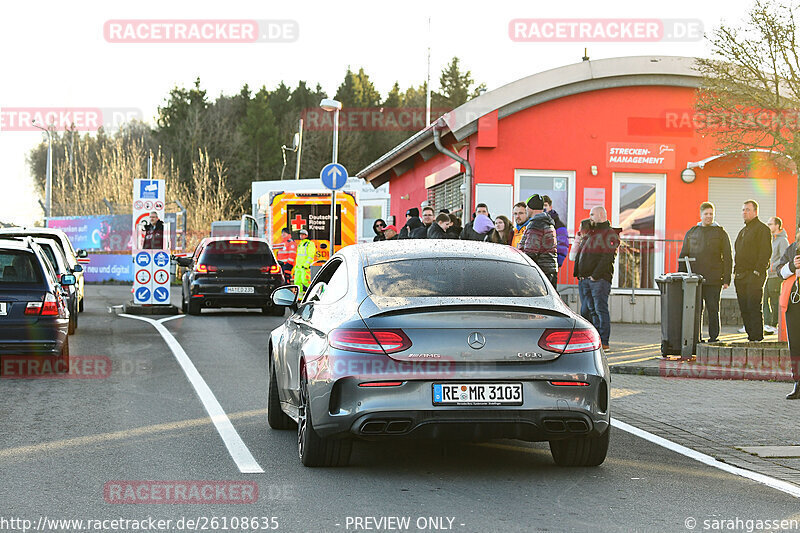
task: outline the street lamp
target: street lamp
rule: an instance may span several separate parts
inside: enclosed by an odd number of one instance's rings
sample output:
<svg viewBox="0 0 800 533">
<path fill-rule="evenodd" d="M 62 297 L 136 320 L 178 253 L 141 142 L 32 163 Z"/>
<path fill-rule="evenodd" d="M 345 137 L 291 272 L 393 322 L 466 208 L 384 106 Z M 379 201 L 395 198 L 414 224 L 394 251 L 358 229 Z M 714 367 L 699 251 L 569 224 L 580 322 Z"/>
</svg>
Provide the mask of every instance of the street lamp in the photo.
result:
<svg viewBox="0 0 800 533">
<path fill-rule="evenodd" d="M 329 112 L 334 111 L 333 130 L 333 136 L 332 163 L 338 163 L 338 125 L 339 113 L 342 107 L 341 102 L 331 99 L 326 98 L 321 101 L 320 105 L 322 109 Z M 336 195 L 336 191 L 332 189 L 331 194 L 330 239 L 330 256 L 334 254 L 335 232 L 335 217 Z"/>
<path fill-rule="evenodd" d="M 38 124 L 35 119 L 31 121 L 33 126 L 46 132 L 48 136 L 48 147 L 46 169 L 45 203 L 45 223 L 51 214 L 52 198 L 52 137 L 50 128 L 45 128 Z"/>
</svg>

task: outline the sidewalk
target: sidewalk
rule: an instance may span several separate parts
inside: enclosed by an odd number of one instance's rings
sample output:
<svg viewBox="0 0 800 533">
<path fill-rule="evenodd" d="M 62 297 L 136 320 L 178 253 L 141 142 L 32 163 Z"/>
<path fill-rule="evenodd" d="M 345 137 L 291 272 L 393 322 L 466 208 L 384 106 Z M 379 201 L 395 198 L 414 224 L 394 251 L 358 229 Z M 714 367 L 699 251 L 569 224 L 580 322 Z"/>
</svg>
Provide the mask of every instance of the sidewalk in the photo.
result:
<svg viewBox="0 0 800 533">
<path fill-rule="evenodd" d="M 776 367 L 767 369 L 741 368 L 701 364 L 696 361 L 684 362 L 661 356 L 661 324 L 652 325 L 638 324 L 622 324 L 614 323 L 611 329 L 610 348 L 606 353 L 612 373 L 651 376 L 696 378 L 701 379 L 725 379 L 767 381 L 792 381 L 791 374 L 788 369 Z M 738 333 L 738 326 L 721 326 L 720 340 L 726 342 L 747 340 L 746 334 Z M 777 335 L 767 335 L 764 341 L 777 341 Z"/>
</svg>

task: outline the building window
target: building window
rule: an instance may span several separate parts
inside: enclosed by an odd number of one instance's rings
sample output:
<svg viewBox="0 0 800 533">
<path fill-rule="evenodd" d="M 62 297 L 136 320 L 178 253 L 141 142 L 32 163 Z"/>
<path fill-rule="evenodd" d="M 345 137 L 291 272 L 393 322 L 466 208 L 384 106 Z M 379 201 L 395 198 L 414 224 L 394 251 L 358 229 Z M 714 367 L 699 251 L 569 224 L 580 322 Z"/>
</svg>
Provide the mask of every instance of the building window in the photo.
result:
<svg viewBox="0 0 800 533">
<path fill-rule="evenodd" d="M 515 169 L 515 195 L 516 201 L 526 202 L 528 198 L 534 194 L 545 195 L 551 197 L 553 209 L 558 213 L 560 219 L 567 227 L 571 235 L 574 231 L 575 171 Z"/>
<path fill-rule="evenodd" d="M 463 194 L 461 190 L 461 186 L 464 182 L 464 175 L 460 174 L 456 176 L 427 189 L 428 193 L 428 203 L 433 209 L 436 214 L 442 209 L 448 209 L 451 213 L 463 218 L 462 214 L 463 208 Z"/>
</svg>

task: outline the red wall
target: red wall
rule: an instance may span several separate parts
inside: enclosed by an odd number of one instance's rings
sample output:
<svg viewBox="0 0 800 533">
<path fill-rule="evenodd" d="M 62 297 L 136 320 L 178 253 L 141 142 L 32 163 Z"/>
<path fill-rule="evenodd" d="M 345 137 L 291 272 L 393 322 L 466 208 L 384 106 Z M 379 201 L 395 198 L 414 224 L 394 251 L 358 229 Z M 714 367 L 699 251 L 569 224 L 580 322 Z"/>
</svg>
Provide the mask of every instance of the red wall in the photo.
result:
<svg viewBox="0 0 800 533">
<path fill-rule="evenodd" d="M 575 223 L 589 215 L 583 208 L 583 188 L 602 187 L 606 189 L 606 209 L 611 210 L 612 172 L 658 173 L 667 175 L 666 238 L 681 238 L 686 230 L 697 221 L 699 204 L 708 199 L 707 176 L 737 176 L 740 163 L 727 157 L 707 164 L 705 169 L 696 169 L 697 178 L 693 184 L 682 183 L 680 176 L 688 161 L 698 161 L 717 153 L 711 136 L 702 137 L 691 128 L 667 123 L 667 116 L 685 112 L 691 118 L 695 91 L 689 88 L 655 86 L 606 89 L 565 97 L 529 108 L 494 122 L 490 119 L 482 122 L 481 127 L 496 129 L 497 147 L 477 147 L 479 135 L 484 135 L 480 144 L 491 146 L 495 131 L 479 132 L 469 138 L 468 158 L 473 165 L 476 183 L 495 183 L 514 184 L 514 169 L 567 170 L 576 172 Z M 607 142 L 652 143 L 675 145 L 675 168 L 656 169 L 626 168 L 609 168 L 605 165 Z M 401 226 L 405 220 L 405 210 L 427 199 L 424 177 L 451 163 L 451 159 L 438 155 L 425 163 L 417 155 L 415 169 L 390 180 L 392 212 Z M 746 177 L 778 177 L 778 214 L 785 222 L 790 238 L 794 233 L 796 190 L 796 175 L 777 170 L 768 162 L 748 170 Z M 598 166 L 598 176 L 591 176 L 591 165 Z M 409 200 L 399 199 L 409 193 Z"/>
</svg>

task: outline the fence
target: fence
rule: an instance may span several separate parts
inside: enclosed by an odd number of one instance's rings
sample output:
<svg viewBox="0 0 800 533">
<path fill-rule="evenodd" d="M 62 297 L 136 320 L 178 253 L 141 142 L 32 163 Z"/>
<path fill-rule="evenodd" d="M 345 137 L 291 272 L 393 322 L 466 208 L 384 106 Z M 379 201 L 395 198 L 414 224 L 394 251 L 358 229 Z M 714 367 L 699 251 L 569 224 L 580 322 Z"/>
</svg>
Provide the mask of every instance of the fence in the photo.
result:
<svg viewBox="0 0 800 533">
<path fill-rule="evenodd" d="M 663 273 L 676 272 L 678 268 L 678 258 L 682 244 L 682 240 L 663 239 L 653 237 L 637 236 L 622 236 L 615 266 L 615 288 L 636 290 L 643 289 L 657 289 L 655 278 Z M 574 263 L 567 257 L 559 272 L 558 281 L 559 285 L 577 285 L 577 280 L 573 275 Z M 574 236 L 570 236 L 570 242 L 574 241 Z"/>
</svg>

